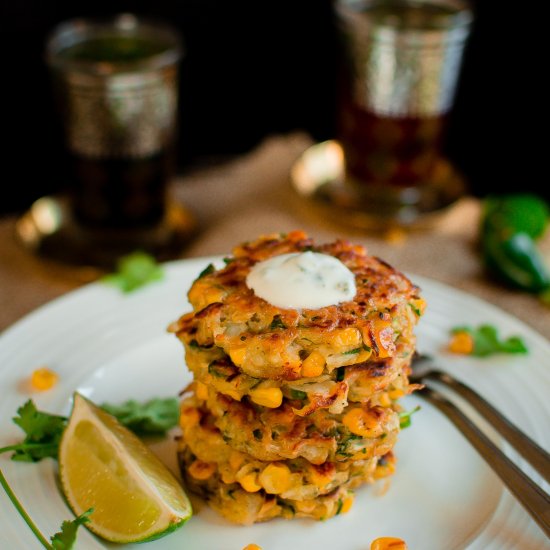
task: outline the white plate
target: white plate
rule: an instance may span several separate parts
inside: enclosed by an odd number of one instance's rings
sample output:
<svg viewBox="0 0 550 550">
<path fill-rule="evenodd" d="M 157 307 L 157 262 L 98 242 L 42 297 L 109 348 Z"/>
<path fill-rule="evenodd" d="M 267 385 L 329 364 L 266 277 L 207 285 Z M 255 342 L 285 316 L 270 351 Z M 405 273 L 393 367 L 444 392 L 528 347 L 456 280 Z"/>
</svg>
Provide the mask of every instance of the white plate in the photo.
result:
<svg viewBox="0 0 550 550">
<path fill-rule="evenodd" d="M 446 550 L 467 548 L 476 550 L 533 549 L 550 548 L 542 532 L 504 488 L 502 484 L 453 426 L 433 408 L 413 396 L 406 398 L 408 408 L 420 403 L 423 408 L 413 416 L 413 425 L 402 433 L 396 448 L 398 469 L 384 495 L 380 486 L 366 486 L 357 490 L 356 501 L 349 513 L 324 522 L 277 520 L 249 527 L 231 525 L 198 502 L 196 513 L 184 528 L 160 540 L 146 544 L 147 548 L 199 550 L 240 550 L 248 543 L 258 543 L 264 550 L 311 549 L 368 550 L 370 541 L 379 536 L 397 536 L 406 540 L 410 550 Z M 176 337 L 166 332 L 166 326 L 189 308 L 186 293 L 192 281 L 207 263 L 220 258 L 204 258 L 166 264 L 166 279 L 126 296 L 100 283 L 91 284 L 42 307 L 13 326 L 0 337 L 0 447 L 19 440 L 22 432 L 10 421 L 19 406 L 32 396 L 39 409 L 62 414 L 69 413 L 72 391 L 79 390 L 98 403 L 174 395 L 191 379 L 183 360 L 183 349 Z M 410 276 L 422 288 L 429 307 L 418 328 L 418 351 L 435 355 L 439 364 L 475 387 L 545 448 L 549 449 L 550 387 L 550 343 L 518 320 L 476 298 L 436 282 L 417 276 Z M 56 463 L 49 459 L 36 464 L 15 463 L 5 454 L 0 457 L 0 467 L 22 503 L 43 533 L 50 537 L 71 514 L 57 488 Z M 496 356 L 486 359 L 452 356 L 444 351 L 449 329 L 456 324 L 477 324 L 483 322 L 495 324 L 503 335 L 520 334 L 531 350 L 528 356 Z M 30 549 L 41 548 L 4 493 L 0 491 L 0 549 Z M 60 383 L 50 392 L 29 394 L 24 383 L 33 370 L 45 364 L 60 375 Z M 83 528 L 79 531 L 77 549 L 110 548 Z M 174 471 L 174 447 L 169 441 L 153 447 Z M 534 472 L 521 461 L 517 461 L 529 474 Z M 501 445 L 512 457 L 517 458 L 505 445 Z"/>
</svg>

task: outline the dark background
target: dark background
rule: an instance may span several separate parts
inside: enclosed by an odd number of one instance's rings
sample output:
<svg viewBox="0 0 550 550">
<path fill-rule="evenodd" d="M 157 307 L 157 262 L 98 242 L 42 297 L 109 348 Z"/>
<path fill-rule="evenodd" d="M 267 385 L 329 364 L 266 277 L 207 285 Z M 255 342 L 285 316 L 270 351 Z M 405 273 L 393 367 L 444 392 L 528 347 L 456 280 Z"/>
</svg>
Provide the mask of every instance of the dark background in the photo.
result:
<svg viewBox="0 0 550 550">
<path fill-rule="evenodd" d="M 20 0 L 2 6 L 4 46 L 4 94 L 2 129 L 8 145 L 3 159 L 4 175 L 0 191 L 0 214 L 21 211 L 39 196 L 62 189 L 66 181 L 62 152 L 62 141 L 54 110 L 43 52 L 45 37 L 55 24 L 67 18 L 91 15 L 108 15 L 126 11 L 170 21 L 182 31 L 187 52 L 181 66 L 179 166 L 181 173 L 207 162 L 217 162 L 250 150 L 266 136 L 303 129 L 318 141 L 334 137 L 334 109 L 339 55 L 332 0 L 279 0 L 274 2 L 209 0 L 111 2 L 83 1 L 68 6 L 64 3 Z M 465 56 L 446 144 L 448 154 L 465 174 L 474 195 L 515 191 L 533 191 L 550 200 L 544 140 L 534 136 L 544 129 L 543 117 L 547 111 L 536 70 L 528 69 L 539 48 L 533 23 L 537 19 L 533 9 L 505 8 L 502 3 L 478 0 L 472 2 L 476 20 Z"/>
</svg>

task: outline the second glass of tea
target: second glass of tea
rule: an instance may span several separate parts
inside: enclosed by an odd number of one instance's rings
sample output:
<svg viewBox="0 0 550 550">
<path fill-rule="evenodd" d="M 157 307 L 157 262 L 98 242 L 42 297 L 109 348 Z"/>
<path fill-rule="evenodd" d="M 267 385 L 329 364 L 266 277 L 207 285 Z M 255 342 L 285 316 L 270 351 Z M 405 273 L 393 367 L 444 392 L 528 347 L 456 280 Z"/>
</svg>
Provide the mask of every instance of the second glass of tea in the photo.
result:
<svg viewBox="0 0 550 550">
<path fill-rule="evenodd" d="M 404 225 L 413 224 L 425 214 L 437 211 L 452 203 L 466 191 L 465 181 L 444 155 L 442 147 L 462 61 L 464 47 L 470 32 L 472 13 L 467 4 L 459 0 L 340 0 L 337 5 L 345 51 L 338 107 L 337 137 L 343 151 L 347 184 L 354 189 L 359 208 L 380 222 L 393 221 Z"/>
</svg>

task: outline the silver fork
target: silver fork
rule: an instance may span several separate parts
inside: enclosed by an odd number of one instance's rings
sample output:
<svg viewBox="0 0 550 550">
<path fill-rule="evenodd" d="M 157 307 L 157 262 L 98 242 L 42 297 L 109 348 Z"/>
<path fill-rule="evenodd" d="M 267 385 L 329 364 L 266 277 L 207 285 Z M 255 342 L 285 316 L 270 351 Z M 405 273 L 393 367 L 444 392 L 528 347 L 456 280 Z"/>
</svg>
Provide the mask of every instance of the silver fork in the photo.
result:
<svg viewBox="0 0 550 550">
<path fill-rule="evenodd" d="M 458 407 L 439 392 L 428 386 L 414 392 L 432 404 L 447 416 L 486 461 L 541 528 L 550 538 L 550 496 L 536 484 L 503 453 Z M 413 360 L 411 382 L 418 383 L 434 380 L 452 389 L 463 398 L 508 441 L 513 448 L 522 456 L 550 483 L 550 455 L 506 418 L 475 391 L 449 374 L 431 367 L 431 358 L 419 355 Z"/>
</svg>

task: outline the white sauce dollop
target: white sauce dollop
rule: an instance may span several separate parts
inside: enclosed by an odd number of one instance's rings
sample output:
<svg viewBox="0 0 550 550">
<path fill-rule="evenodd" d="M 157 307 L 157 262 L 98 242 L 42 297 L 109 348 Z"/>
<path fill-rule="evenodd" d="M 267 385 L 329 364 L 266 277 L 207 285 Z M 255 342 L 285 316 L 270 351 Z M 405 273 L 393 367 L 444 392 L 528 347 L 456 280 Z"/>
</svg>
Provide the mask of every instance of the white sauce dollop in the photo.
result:
<svg viewBox="0 0 550 550">
<path fill-rule="evenodd" d="M 353 299 L 356 293 L 355 276 L 340 260 L 332 256 L 310 251 L 301 253 L 290 253 L 272 257 L 253 266 L 246 279 L 247 286 L 252 289 L 256 295 L 273 305 L 285 309 L 315 309 L 324 307 Z"/>
</svg>

